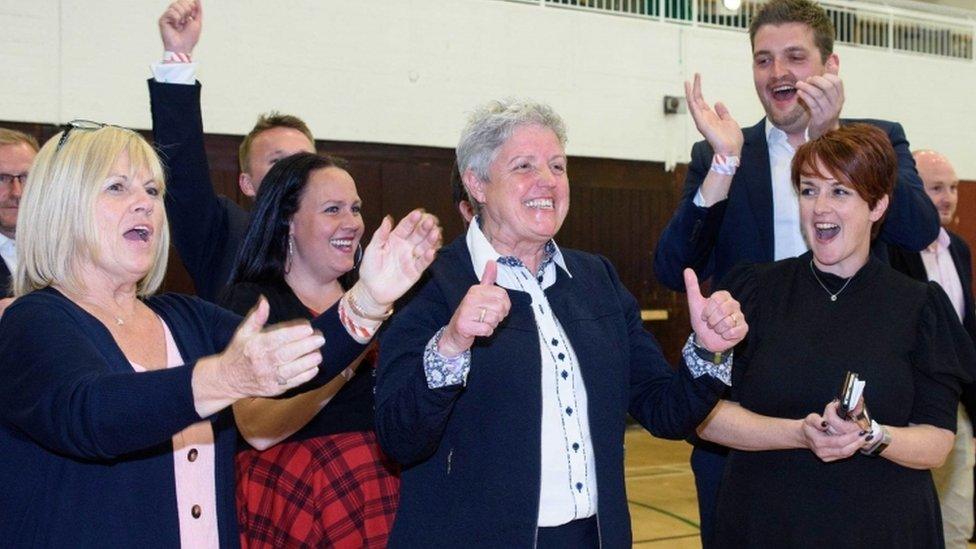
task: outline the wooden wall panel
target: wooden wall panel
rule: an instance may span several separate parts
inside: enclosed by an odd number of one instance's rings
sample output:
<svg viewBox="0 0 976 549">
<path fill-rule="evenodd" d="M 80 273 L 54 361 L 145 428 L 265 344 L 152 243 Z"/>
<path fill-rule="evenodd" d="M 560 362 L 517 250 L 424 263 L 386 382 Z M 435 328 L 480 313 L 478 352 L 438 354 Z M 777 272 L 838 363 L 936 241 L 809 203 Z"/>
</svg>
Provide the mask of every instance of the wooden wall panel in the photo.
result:
<svg viewBox="0 0 976 549">
<path fill-rule="evenodd" d="M 667 311 L 668 319 L 645 324 L 660 340 L 667 356 L 673 362 L 689 332 L 685 296 L 672 293 L 658 284 L 652 272 L 652 255 L 659 235 L 670 217 L 680 192 L 681 172 L 667 173 L 659 163 L 576 157 L 570 159 L 571 209 L 558 239 L 562 246 L 576 248 L 604 255 L 613 262 L 623 283 L 637 298 L 641 308 Z M 452 149 L 378 144 L 319 141 L 318 150 L 346 159 L 363 201 L 367 234 L 372 234 L 385 213 L 400 217 L 415 207 L 423 207 L 441 218 L 446 243 L 461 234 L 464 226 L 451 201 L 450 178 L 454 158 Z M 238 173 L 237 152 L 242 136 L 212 134 L 207 136 L 205 143 L 213 184 L 217 192 L 250 208 L 250 200 L 241 194 L 237 182 Z M 163 290 L 193 293 L 193 285 L 174 250 Z M 18 128 L 45 139 L 57 132 L 58 128 L 48 125 L 0 122 L 2 126 Z"/>
</svg>

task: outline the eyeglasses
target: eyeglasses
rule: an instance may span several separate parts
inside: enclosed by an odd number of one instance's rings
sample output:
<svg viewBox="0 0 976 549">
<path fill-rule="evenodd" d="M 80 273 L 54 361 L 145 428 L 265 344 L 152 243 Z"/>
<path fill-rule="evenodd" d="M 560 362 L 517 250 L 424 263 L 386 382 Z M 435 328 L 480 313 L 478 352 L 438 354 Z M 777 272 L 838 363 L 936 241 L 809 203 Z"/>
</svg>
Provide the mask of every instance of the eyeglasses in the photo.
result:
<svg viewBox="0 0 976 549">
<path fill-rule="evenodd" d="M 0 173 L 0 185 L 7 186 L 12 184 L 16 179 L 21 185 L 25 184 L 29 173 L 24 172 L 26 173 L 16 174 Z"/>
<path fill-rule="evenodd" d="M 75 129 L 88 131 L 100 129 L 111 125 L 94 121 L 81 119 L 77 119 L 69 122 L 63 126 L 63 132 L 55 150 L 55 154 L 61 150 L 67 139 L 71 131 Z"/>
</svg>

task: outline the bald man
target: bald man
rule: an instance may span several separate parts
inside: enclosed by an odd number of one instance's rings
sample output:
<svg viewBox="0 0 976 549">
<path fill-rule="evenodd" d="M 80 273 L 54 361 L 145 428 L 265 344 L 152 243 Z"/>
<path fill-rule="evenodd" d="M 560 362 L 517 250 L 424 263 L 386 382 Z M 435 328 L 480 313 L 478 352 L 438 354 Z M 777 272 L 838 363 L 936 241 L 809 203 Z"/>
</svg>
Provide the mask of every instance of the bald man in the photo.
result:
<svg viewBox="0 0 976 549">
<path fill-rule="evenodd" d="M 890 262 L 894 268 L 922 281 L 935 281 L 943 287 L 968 333 L 976 341 L 976 323 L 972 290 L 972 273 L 970 249 L 962 238 L 946 228 L 955 221 L 959 180 L 952 165 L 944 155 L 930 150 L 913 152 L 918 172 L 923 182 L 925 191 L 938 210 L 942 227 L 936 240 L 924 250 L 916 253 L 894 248 L 889 249 Z M 974 521 L 973 493 L 974 483 L 973 467 L 976 460 L 974 456 L 973 425 L 970 419 L 976 410 L 976 388 L 971 384 L 965 387 L 959 413 L 954 447 L 943 466 L 932 471 L 942 510 L 944 536 L 947 548 L 966 548 L 973 533 Z"/>
</svg>

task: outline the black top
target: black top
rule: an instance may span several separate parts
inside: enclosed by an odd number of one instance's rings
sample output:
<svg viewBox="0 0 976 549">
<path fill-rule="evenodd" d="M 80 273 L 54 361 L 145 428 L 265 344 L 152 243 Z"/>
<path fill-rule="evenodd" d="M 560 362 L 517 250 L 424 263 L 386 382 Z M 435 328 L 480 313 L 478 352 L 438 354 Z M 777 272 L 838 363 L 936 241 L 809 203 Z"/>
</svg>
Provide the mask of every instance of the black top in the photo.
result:
<svg viewBox="0 0 976 549">
<path fill-rule="evenodd" d="M 895 426 L 923 423 L 954 431 L 961 382 L 970 381 L 965 365 L 976 360 L 976 352 L 940 286 L 913 281 L 872 257 L 832 302 L 829 294 L 838 292 L 847 280 L 811 268 L 811 253 L 798 257 L 770 264 L 740 266 L 730 272 L 724 284 L 741 303 L 751 329 L 748 338 L 735 353 L 732 398 L 748 409 L 767 416 L 798 419 L 821 410 L 837 394 L 846 370 L 856 371 L 867 382 L 864 397 L 872 415 L 880 423 Z M 759 452 L 731 451 L 719 493 L 717 544 L 726 547 L 942 547 L 941 522 L 937 498 L 929 471 L 908 469 L 882 457 L 855 456 L 838 462 L 823 463 L 809 449 Z"/>
<path fill-rule="evenodd" d="M 314 437 L 356 431 L 372 431 L 374 427 L 374 409 L 373 402 L 374 368 L 373 363 L 364 361 L 358 368 L 354 377 L 343 386 L 320 412 L 301 429 L 285 441 L 307 440 Z M 227 286 L 220 294 L 218 304 L 242 315 L 246 314 L 257 302 L 259 295 L 264 295 L 268 300 L 270 308 L 268 324 L 297 319 L 313 319 L 312 313 L 298 298 L 287 284 L 261 284 L 242 282 Z M 323 348 L 323 353 L 328 353 L 330 346 L 328 340 Z"/>
</svg>

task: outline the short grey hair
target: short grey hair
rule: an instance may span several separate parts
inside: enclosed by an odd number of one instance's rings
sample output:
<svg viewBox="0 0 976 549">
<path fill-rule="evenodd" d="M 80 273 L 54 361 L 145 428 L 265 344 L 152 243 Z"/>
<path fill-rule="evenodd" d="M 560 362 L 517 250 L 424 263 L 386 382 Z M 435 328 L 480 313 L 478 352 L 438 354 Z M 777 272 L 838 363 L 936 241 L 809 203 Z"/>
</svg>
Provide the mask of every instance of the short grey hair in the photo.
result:
<svg viewBox="0 0 976 549">
<path fill-rule="evenodd" d="M 467 170 L 471 170 L 483 183 L 488 181 L 489 166 L 496 156 L 499 148 L 509 139 L 516 129 L 522 126 L 538 126 L 551 129 L 563 147 L 567 141 L 565 125 L 561 117 L 548 105 L 525 99 L 507 98 L 500 100 L 493 100 L 475 109 L 469 117 L 466 125 L 462 132 L 456 151 L 458 171 L 462 177 Z M 479 213 L 480 206 L 469 194 L 469 200 Z"/>
</svg>

